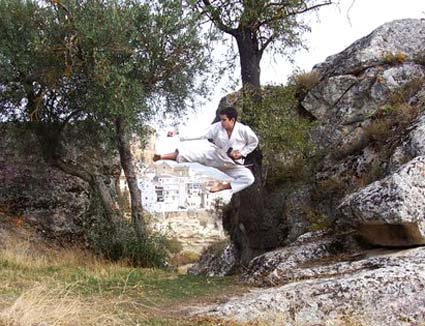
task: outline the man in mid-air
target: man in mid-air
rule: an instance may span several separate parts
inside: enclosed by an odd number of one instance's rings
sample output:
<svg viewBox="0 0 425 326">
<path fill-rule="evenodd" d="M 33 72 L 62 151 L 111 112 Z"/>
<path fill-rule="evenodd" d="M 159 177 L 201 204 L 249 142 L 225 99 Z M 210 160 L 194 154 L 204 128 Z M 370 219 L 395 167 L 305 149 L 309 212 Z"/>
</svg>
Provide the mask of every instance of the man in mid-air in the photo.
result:
<svg viewBox="0 0 425 326">
<path fill-rule="evenodd" d="M 206 166 L 216 168 L 232 178 L 233 180 L 229 182 L 215 182 L 208 190 L 213 193 L 229 189 L 234 193 L 238 192 L 248 187 L 253 184 L 255 180 L 252 173 L 244 164 L 246 156 L 254 150 L 258 144 L 258 138 L 251 128 L 237 121 L 237 112 L 235 108 L 231 107 L 226 107 L 219 112 L 220 121 L 213 124 L 207 129 L 206 133 L 198 137 L 180 137 L 180 141 L 185 141 L 203 139 L 208 139 L 212 144 L 203 150 L 196 149 L 192 146 L 183 143 L 174 152 L 165 154 L 155 154 L 152 161 L 165 160 L 174 160 L 180 163 L 187 162 L 196 162 Z M 173 137 L 176 133 L 172 132 L 167 135 Z"/>
</svg>

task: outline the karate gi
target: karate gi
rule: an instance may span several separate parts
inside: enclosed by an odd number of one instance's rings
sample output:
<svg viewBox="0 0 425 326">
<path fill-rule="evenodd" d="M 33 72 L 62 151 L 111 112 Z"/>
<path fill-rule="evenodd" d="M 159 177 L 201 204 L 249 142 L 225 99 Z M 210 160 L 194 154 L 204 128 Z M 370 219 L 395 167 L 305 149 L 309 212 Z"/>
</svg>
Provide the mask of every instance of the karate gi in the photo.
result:
<svg viewBox="0 0 425 326">
<path fill-rule="evenodd" d="M 243 165 L 244 161 L 244 157 L 253 151 L 258 145 L 258 139 L 254 132 L 247 126 L 236 121 L 230 139 L 228 136 L 226 130 L 222 127 L 221 122 L 214 123 L 208 129 L 205 134 L 197 137 L 184 137 L 180 136 L 181 143 L 178 149 L 177 162 L 196 162 L 211 167 L 216 168 L 234 179 L 230 182 L 233 193 L 239 192 L 254 183 L 255 179 L 251 171 Z M 214 142 L 208 144 L 205 148 L 201 150 L 194 148 L 188 143 L 183 143 L 187 140 L 210 139 Z M 226 154 L 230 147 L 234 150 L 239 150 L 243 158 L 239 159 L 235 161 Z"/>
</svg>

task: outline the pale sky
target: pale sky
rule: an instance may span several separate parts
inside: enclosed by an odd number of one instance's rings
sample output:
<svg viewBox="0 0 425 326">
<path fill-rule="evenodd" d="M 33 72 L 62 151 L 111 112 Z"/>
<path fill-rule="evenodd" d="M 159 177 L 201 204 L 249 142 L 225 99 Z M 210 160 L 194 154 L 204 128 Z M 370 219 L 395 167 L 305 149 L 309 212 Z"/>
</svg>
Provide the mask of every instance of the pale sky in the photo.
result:
<svg viewBox="0 0 425 326">
<path fill-rule="evenodd" d="M 304 36 L 308 49 L 297 52 L 293 55 L 294 64 L 289 64 L 285 58 L 264 56 L 261 65 L 261 85 L 272 84 L 285 84 L 287 79 L 296 68 L 308 71 L 316 64 L 322 62 L 329 56 L 340 52 L 358 39 L 367 35 L 382 24 L 396 19 L 409 18 L 425 18 L 425 0 L 340 0 L 341 4 L 339 7 L 333 6 L 324 7 L 316 14 L 309 17 L 312 31 Z M 217 85 L 210 101 L 204 104 L 191 118 L 185 120 L 192 122 L 187 126 L 181 125 L 179 128 L 181 133 L 188 134 L 195 134 L 200 133 L 210 125 L 213 118 L 220 99 L 227 94 L 237 89 L 222 90 L 227 81 L 223 81 L 221 85 Z M 159 132 L 160 138 L 164 135 L 165 130 Z M 238 67 L 234 74 L 241 74 Z M 166 147 L 157 149 L 160 151 L 166 151 Z"/>
</svg>

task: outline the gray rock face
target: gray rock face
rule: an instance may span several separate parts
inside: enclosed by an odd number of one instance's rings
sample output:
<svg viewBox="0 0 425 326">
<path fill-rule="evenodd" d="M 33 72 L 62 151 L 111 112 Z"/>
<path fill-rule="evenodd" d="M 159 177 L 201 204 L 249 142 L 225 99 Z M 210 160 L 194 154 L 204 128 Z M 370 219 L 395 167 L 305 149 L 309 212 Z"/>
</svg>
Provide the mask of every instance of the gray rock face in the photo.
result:
<svg viewBox="0 0 425 326">
<path fill-rule="evenodd" d="M 301 236 L 290 245 L 262 255 L 253 259 L 242 275 L 242 279 L 249 284 L 260 286 L 274 286 L 281 285 L 296 280 L 298 276 L 292 272 L 298 270 L 300 266 L 316 261 L 319 262 L 344 253 L 346 255 L 360 250 L 360 248 L 354 239 L 348 234 L 334 237 L 323 231 L 307 233 Z"/>
<path fill-rule="evenodd" d="M 313 141 L 328 154 L 322 162 L 322 168 L 316 176 L 316 180 L 335 180 L 346 192 L 350 191 L 355 192 L 372 182 L 396 172 L 399 168 L 417 156 L 423 155 L 425 139 L 424 116 L 420 117 L 406 129 L 398 129 L 396 124 L 385 124 L 385 110 L 398 110 L 397 105 L 405 105 L 418 112 L 425 110 L 423 81 L 425 76 L 424 58 L 425 48 L 425 20 L 407 19 L 387 23 L 353 44 L 342 52 L 327 58 L 325 62 L 314 67 L 321 77 L 319 84 L 310 91 L 302 102 L 303 107 L 317 119 L 319 124 L 313 133 Z M 335 199 L 327 211 L 332 213 L 332 220 L 338 219 L 340 225 L 361 227 L 365 237 L 372 228 L 376 229 L 366 238 L 378 245 L 410 245 L 423 243 L 419 217 L 424 214 L 422 205 L 413 206 L 417 199 L 411 198 L 411 203 L 407 204 L 405 198 L 398 198 L 397 203 L 389 204 L 390 200 L 383 198 L 379 202 L 374 196 L 375 208 L 367 208 L 359 202 L 366 199 L 367 189 L 354 198 L 358 199 L 355 205 L 348 205 L 352 211 L 345 209 L 340 219 L 338 207 L 343 197 L 336 194 Z M 420 185 L 413 194 L 403 187 L 403 196 L 420 196 Z M 393 213 L 398 209 L 396 205 L 409 205 L 408 212 Z M 399 190 L 391 189 L 379 192 L 379 196 L 386 196 L 390 190 L 394 196 Z M 398 177 L 394 175 L 392 186 L 399 187 Z M 392 119 L 403 119 L 407 111 Z M 414 178 L 424 178 L 418 170 Z M 383 215 L 386 222 L 377 222 Z M 411 219 L 416 219 L 415 226 L 411 225 Z M 363 224 L 367 224 L 367 231 L 363 230 Z"/>
<path fill-rule="evenodd" d="M 417 156 L 425 156 L 425 115 L 422 114 L 409 128 L 406 136 L 401 145 L 396 148 L 390 159 L 389 164 L 390 171 L 394 172 L 404 164 L 412 159 Z"/>
<path fill-rule="evenodd" d="M 34 135 L 28 129 L 9 126 L 2 124 L 0 130 L 0 210 L 21 217 L 34 225 L 46 235 L 59 241 L 81 240 L 82 224 L 86 222 L 89 214 L 90 200 L 90 189 L 88 184 L 76 177 L 67 174 L 48 165 L 43 158 L 42 154 Z M 92 149 L 88 149 L 88 153 L 83 151 L 77 146 L 73 147 L 70 140 L 69 145 L 69 155 L 65 158 L 80 162 L 84 166 L 96 162 L 98 170 L 104 171 L 105 180 L 109 180 L 115 165 L 111 160 L 107 160 Z M 112 182 L 107 185 L 113 187 Z M 24 138 L 24 142 L 19 140 Z"/>
<path fill-rule="evenodd" d="M 425 248 L 419 248 L 400 251 L 379 250 L 358 252 L 354 255 L 341 256 L 344 250 L 336 254 L 322 246 L 320 259 L 302 259 L 297 262 L 293 260 L 285 261 L 290 255 L 287 247 L 264 258 L 265 265 L 279 264 L 279 273 L 274 272 L 275 278 L 281 286 L 267 289 L 254 289 L 246 295 L 232 298 L 226 303 L 215 306 L 194 308 L 191 314 L 211 315 L 241 322 L 255 321 L 262 325 L 298 325 L 302 326 L 325 325 L 365 325 L 374 326 L 391 325 L 396 326 L 419 325 L 425 319 Z M 316 251 L 321 245 L 317 240 L 320 234 L 304 236 L 298 244 L 298 253 L 305 252 L 304 258 L 312 251 L 312 243 L 317 242 Z M 258 265 L 258 269 L 253 268 L 245 275 L 257 280 L 262 268 Z M 322 241 L 332 242 L 331 238 Z M 265 274 L 266 280 L 269 274 Z M 276 261 L 277 256 L 281 257 Z"/>
<path fill-rule="evenodd" d="M 238 254 L 237 250 L 233 244 L 228 244 L 221 250 L 215 251 L 207 251 L 202 257 L 200 261 L 193 266 L 188 270 L 188 274 L 193 275 L 203 275 L 211 277 L 216 276 L 223 276 L 230 275 L 234 272 L 237 265 L 238 258 Z"/>
<path fill-rule="evenodd" d="M 359 228 L 360 232 L 372 243 L 380 245 L 393 246 L 403 246 L 425 244 L 425 221 L 424 217 L 425 207 L 425 156 L 419 156 L 401 167 L 398 171 L 382 180 L 376 181 L 360 191 L 350 195 L 340 204 L 340 209 L 347 222 Z"/>
<path fill-rule="evenodd" d="M 340 53 L 327 58 L 325 62 L 317 65 L 313 68 L 318 70 L 323 74 L 329 76 L 334 75 L 357 74 L 365 70 L 370 67 L 381 64 L 385 61 L 388 54 L 402 54 L 406 55 L 407 60 L 422 59 L 425 41 L 425 21 L 421 19 L 403 19 L 390 22 L 383 25 L 375 30 L 370 34 L 360 39 Z"/>
<path fill-rule="evenodd" d="M 366 145 L 364 129 L 367 125 L 370 118 L 380 110 L 384 105 L 389 103 L 394 94 L 408 84 L 425 76 L 425 69 L 423 65 L 425 49 L 425 20 L 406 19 L 388 23 L 380 27 L 370 34 L 354 43 L 341 53 L 328 57 L 325 62 L 315 66 L 313 70 L 320 74 L 321 82 L 309 92 L 303 101 L 301 105 L 322 123 L 317 129 L 314 139 L 320 147 L 331 148 L 345 155 L 350 154 L 350 149 L 356 150 Z M 411 95 L 410 101 L 418 101 L 419 93 Z"/>
<path fill-rule="evenodd" d="M 23 148 L 17 148 L 17 140 L 4 130 L 0 130 L 0 173 L 0 209 L 22 217 L 38 226 L 43 230 L 58 237 L 79 232 L 76 224 L 81 221 L 89 206 L 89 199 L 88 186 L 78 178 L 72 177 L 48 166 L 34 146 L 31 151 Z"/>
</svg>

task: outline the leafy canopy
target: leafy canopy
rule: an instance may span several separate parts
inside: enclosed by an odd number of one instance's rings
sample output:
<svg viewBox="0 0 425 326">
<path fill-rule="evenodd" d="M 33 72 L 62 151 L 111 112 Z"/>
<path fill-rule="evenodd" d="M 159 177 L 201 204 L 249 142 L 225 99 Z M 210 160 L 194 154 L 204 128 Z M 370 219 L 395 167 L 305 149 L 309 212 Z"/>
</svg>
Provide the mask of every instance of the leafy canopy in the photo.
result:
<svg viewBox="0 0 425 326">
<path fill-rule="evenodd" d="M 123 117 L 135 126 L 145 121 L 161 107 L 171 111 L 178 112 L 186 107 L 186 100 L 204 89 L 197 78 L 198 73 L 207 67 L 203 44 L 198 35 L 197 28 L 198 14 L 186 11 L 181 3 L 174 1 L 139 2 L 114 0 L 77 1 L 73 0 L 51 1 L 0 0 L 0 32 L 2 36 L 0 43 L 0 117 L 4 120 L 33 120 L 64 123 L 82 120 L 89 120 L 102 126 L 109 125 L 116 116 Z"/>
<path fill-rule="evenodd" d="M 267 47 L 279 44 L 279 46 L 273 49 L 279 52 L 284 52 L 289 47 L 295 48 L 301 45 L 301 37 L 304 32 L 309 31 L 309 27 L 302 19 L 304 13 L 315 11 L 321 7 L 332 4 L 333 0 L 280 0 L 276 1 L 264 0 L 238 0 L 234 1 L 216 0 L 190 0 L 191 4 L 206 15 L 215 25 L 218 29 L 233 36 L 238 36 L 241 32 L 246 35 L 250 35 L 252 42 L 254 42 L 258 51 L 262 54 Z"/>
</svg>

